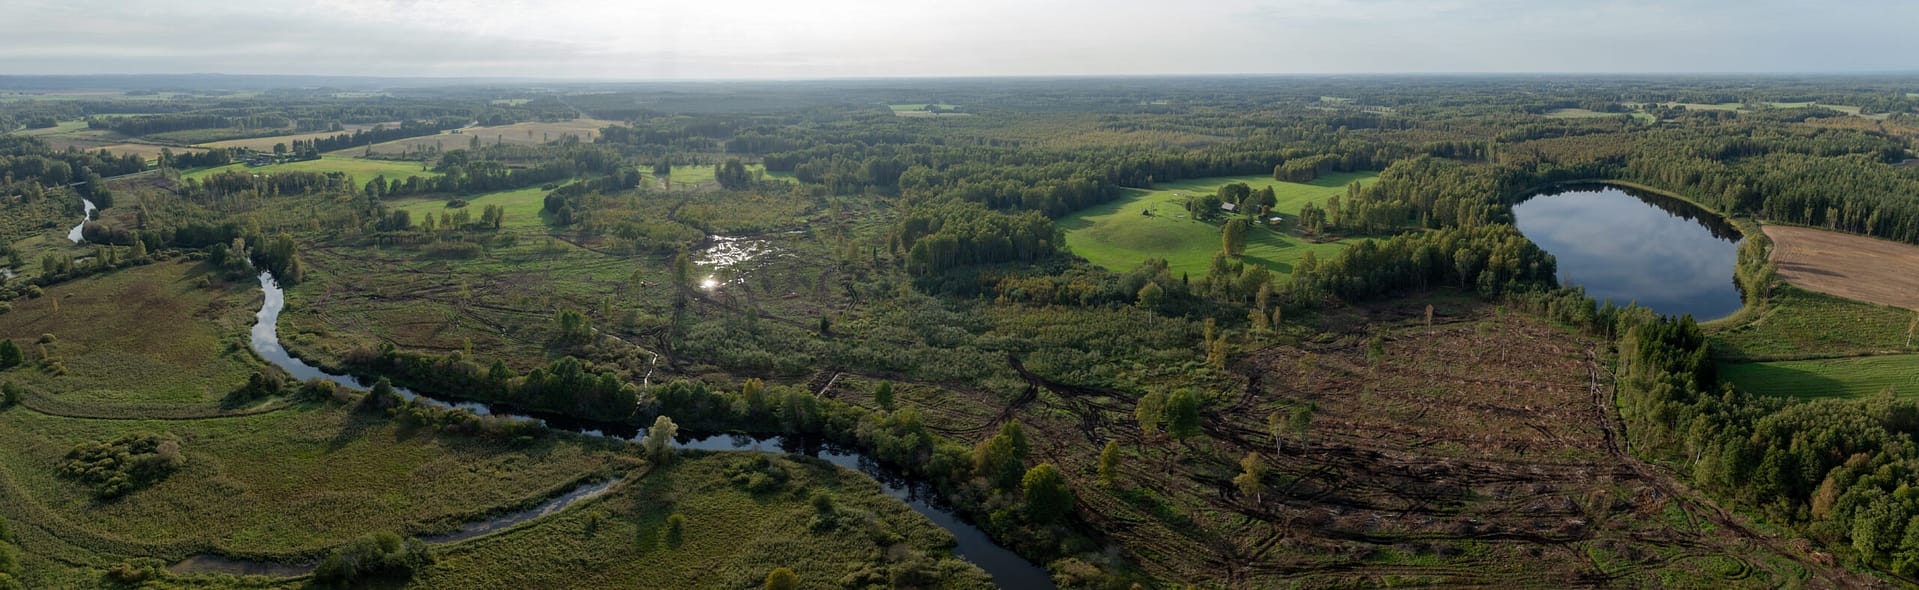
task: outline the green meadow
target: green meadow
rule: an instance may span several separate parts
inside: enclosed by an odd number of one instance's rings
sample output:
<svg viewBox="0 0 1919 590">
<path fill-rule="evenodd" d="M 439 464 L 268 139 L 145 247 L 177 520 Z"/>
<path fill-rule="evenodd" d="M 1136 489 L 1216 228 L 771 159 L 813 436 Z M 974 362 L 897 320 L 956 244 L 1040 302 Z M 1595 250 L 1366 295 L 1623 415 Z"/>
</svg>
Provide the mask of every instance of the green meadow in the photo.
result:
<svg viewBox="0 0 1919 590">
<path fill-rule="evenodd" d="M 1853 398 L 1879 394 L 1890 389 L 1898 396 L 1904 398 L 1919 396 L 1919 355 L 1903 354 L 1847 358 L 1729 364 L 1720 366 L 1721 377 L 1730 381 L 1742 390 L 1758 394 L 1806 399 L 1835 398 Z"/>
<path fill-rule="evenodd" d="M 464 208 L 476 222 L 487 205 L 497 205 L 503 207 L 507 213 L 502 228 L 514 228 L 538 226 L 542 224 L 541 216 L 547 191 L 538 186 L 461 197 L 467 204 Z M 389 201 L 390 207 L 409 211 L 416 224 L 427 215 L 437 216 L 442 212 L 451 212 L 457 209 L 448 207 L 449 199 L 439 198 L 420 198 L 416 197 Z"/>
<path fill-rule="evenodd" d="M 1204 274 L 1221 245 L 1219 224 L 1191 219 L 1183 205 L 1188 197 L 1213 193 L 1222 185 L 1244 181 L 1255 190 L 1271 185 L 1279 201 L 1273 211 L 1286 215 L 1288 221 L 1276 226 L 1258 225 L 1250 231 L 1242 260 L 1263 265 L 1280 274 L 1290 274 L 1293 265 L 1309 251 L 1322 260 L 1353 242 L 1351 238 L 1318 244 L 1284 231 L 1305 203 L 1322 203 L 1327 197 L 1345 194 L 1347 184 L 1369 184 L 1378 176 L 1373 172 L 1328 174 L 1310 183 L 1279 182 L 1263 175 L 1206 178 L 1156 184 L 1153 189 L 1128 189 L 1120 199 L 1083 210 L 1058 221 L 1065 233 L 1067 246 L 1076 254 L 1102 267 L 1123 272 L 1150 258 L 1165 258 L 1174 273 Z"/>
</svg>

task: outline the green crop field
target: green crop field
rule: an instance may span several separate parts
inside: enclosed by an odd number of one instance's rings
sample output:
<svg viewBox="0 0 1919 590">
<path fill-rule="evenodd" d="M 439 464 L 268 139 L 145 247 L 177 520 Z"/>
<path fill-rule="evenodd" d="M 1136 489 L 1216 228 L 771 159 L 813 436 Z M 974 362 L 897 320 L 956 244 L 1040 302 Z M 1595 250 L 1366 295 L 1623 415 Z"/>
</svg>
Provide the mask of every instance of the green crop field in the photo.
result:
<svg viewBox="0 0 1919 590">
<path fill-rule="evenodd" d="M 1811 399 L 1839 397 L 1847 398 L 1877 395 L 1890 389 L 1901 398 L 1919 397 L 1919 355 L 1904 354 L 1848 358 L 1728 364 L 1720 366 L 1720 375 L 1742 390 L 1765 395 Z"/>
<path fill-rule="evenodd" d="M 183 174 L 184 178 L 197 179 L 226 171 L 249 171 L 257 173 L 296 172 L 343 172 L 352 176 L 359 182 L 364 182 L 383 174 L 389 179 L 403 179 L 410 176 L 431 177 L 440 176 L 436 171 L 424 170 L 418 162 L 373 160 L 332 155 L 325 155 L 320 159 L 257 167 L 250 167 L 238 163 L 225 166 L 195 170 Z"/>
<path fill-rule="evenodd" d="M 1213 193 L 1221 185 L 1244 181 L 1256 190 L 1271 185 L 1279 200 L 1273 211 L 1294 216 L 1306 202 L 1323 202 L 1326 197 L 1344 194 L 1346 184 L 1372 182 L 1377 173 L 1330 173 L 1311 183 L 1277 182 L 1266 176 L 1219 177 L 1160 183 L 1151 190 L 1129 189 L 1120 199 L 1083 210 L 1060 220 L 1059 227 L 1066 232 L 1066 245 L 1076 254 L 1108 269 L 1124 272 L 1148 258 L 1165 258 L 1174 273 L 1204 274 L 1221 245 L 1219 225 L 1190 219 L 1183 205 L 1187 197 Z M 1261 264 L 1278 273 L 1289 274 L 1294 264 L 1309 250 L 1322 260 L 1353 242 L 1349 239 L 1319 244 L 1261 225 L 1249 231 L 1244 260 Z"/>
</svg>

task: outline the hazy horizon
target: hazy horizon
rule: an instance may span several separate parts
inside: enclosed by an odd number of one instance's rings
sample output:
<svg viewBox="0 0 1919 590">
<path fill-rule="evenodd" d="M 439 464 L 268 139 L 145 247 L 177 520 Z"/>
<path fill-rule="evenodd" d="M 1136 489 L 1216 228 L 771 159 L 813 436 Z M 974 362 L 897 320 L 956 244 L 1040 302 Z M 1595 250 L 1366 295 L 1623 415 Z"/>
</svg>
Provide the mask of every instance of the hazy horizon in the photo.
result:
<svg viewBox="0 0 1919 590">
<path fill-rule="evenodd" d="M 827 0 L 805 4 L 742 0 L 653 5 L 586 0 L 466 2 L 443 0 L 343 0 L 319 6 L 284 0 L 235 3 L 193 1 L 151 5 L 82 0 L 6 0 L 7 12 L 33 24 L 0 39 L 0 75 L 191 74 L 518 78 L 553 80 L 673 80 L 1315 74 L 1648 74 L 1861 73 L 1913 71 L 1902 43 L 1908 23 L 1919 22 L 1919 5 L 1877 0 L 1815 3 L 1763 0 L 1752 2 L 1611 0 L 1565 5 L 1503 0 L 1217 0 L 1167 5 L 1139 0 L 1027 2 L 988 0 L 962 6 L 927 2 Z"/>
</svg>

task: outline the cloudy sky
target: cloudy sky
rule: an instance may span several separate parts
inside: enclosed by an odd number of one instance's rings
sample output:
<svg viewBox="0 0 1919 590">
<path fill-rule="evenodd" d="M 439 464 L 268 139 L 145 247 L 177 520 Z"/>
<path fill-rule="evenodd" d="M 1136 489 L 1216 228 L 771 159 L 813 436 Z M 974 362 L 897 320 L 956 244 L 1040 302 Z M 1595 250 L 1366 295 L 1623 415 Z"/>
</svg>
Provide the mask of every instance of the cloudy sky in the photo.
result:
<svg viewBox="0 0 1919 590">
<path fill-rule="evenodd" d="M 1074 0 L 567 0 L 0 0 L 0 13 L 14 23 L 0 39 L 0 74 L 137 73 L 260 73 L 403 76 L 492 76 L 624 79 L 881 77 L 888 76 L 1476 72 L 1822 72 L 1919 70 L 1913 39 L 1919 38 L 1919 2 L 1901 0 Z"/>
</svg>

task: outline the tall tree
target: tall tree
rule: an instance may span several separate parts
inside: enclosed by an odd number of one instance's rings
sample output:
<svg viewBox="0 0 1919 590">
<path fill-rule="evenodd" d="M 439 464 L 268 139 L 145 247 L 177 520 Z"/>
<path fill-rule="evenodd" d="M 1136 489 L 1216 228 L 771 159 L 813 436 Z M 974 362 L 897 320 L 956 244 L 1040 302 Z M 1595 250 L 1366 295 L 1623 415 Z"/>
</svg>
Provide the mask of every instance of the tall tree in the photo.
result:
<svg viewBox="0 0 1919 590">
<path fill-rule="evenodd" d="M 1073 510 L 1074 496 L 1060 471 L 1049 463 L 1041 463 L 1025 473 L 1022 479 L 1022 489 L 1029 517 L 1035 522 L 1044 523 L 1054 523 L 1063 519 Z"/>
<path fill-rule="evenodd" d="M 1140 426 L 1144 437 L 1150 438 L 1157 433 L 1164 419 L 1164 413 L 1166 398 L 1162 392 L 1155 390 L 1147 392 L 1137 403 L 1134 416 Z"/>
<path fill-rule="evenodd" d="M 1100 455 L 1098 466 L 1098 475 L 1103 484 L 1110 487 L 1115 485 L 1117 479 L 1119 466 L 1121 458 L 1119 445 L 1116 440 L 1108 440 Z"/>
<path fill-rule="evenodd" d="M 1234 218 L 1225 223 L 1222 227 L 1222 241 L 1224 253 L 1229 256 L 1238 256 L 1244 253 L 1248 223 L 1244 218 Z"/>
<path fill-rule="evenodd" d="M 1168 432 L 1174 439 L 1183 441 L 1200 433 L 1201 427 L 1198 398 L 1190 389 L 1182 389 L 1175 392 L 1168 400 L 1166 406 L 1166 423 Z"/>
<path fill-rule="evenodd" d="M 1261 503 L 1261 497 L 1265 489 L 1264 479 L 1267 469 L 1256 452 L 1249 452 L 1240 462 L 1243 471 L 1232 480 L 1242 495 L 1253 496 L 1255 505 Z"/>
</svg>

